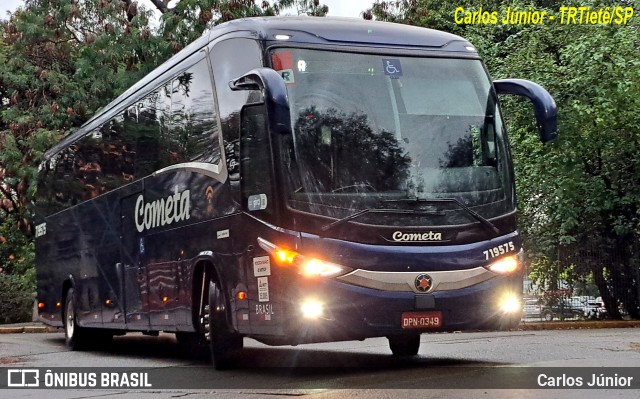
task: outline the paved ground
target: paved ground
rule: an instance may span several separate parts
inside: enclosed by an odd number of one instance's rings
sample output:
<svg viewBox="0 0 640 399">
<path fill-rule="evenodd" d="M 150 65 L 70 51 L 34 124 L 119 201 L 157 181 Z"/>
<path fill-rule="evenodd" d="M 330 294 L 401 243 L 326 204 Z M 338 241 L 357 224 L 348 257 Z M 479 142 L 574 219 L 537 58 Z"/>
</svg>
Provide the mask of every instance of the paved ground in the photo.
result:
<svg viewBox="0 0 640 399">
<path fill-rule="evenodd" d="M 168 379 L 177 378 L 184 387 L 167 390 L 39 390 L 0 390 L 0 398 L 39 398 L 46 394 L 47 399 L 100 397 L 113 398 L 201 398 L 213 396 L 217 398 L 303 396 L 315 399 L 394 398 L 431 398 L 554 397 L 566 399 L 609 398 L 638 398 L 638 390 L 609 389 L 603 390 L 569 390 L 489 389 L 504 386 L 510 374 L 515 379 L 530 371 L 550 373 L 559 370 L 571 374 L 575 367 L 628 367 L 635 372 L 640 371 L 640 330 L 635 328 L 622 329 L 590 329 L 463 333 L 422 335 L 420 355 L 416 358 L 399 360 L 390 356 L 386 339 L 371 339 L 360 342 L 302 345 L 298 347 L 267 347 L 252 340 L 244 340 L 247 348 L 239 360 L 240 369 L 218 372 L 208 367 L 206 358 L 193 359 L 184 355 L 172 335 L 164 334 L 157 338 L 134 335 L 117 338 L 112 346 L 99 351 L 70 352 L 65 348 L 63 334 L 0 334 L 0 364 L 4 367 L 139 367 L 145 370 L 166 371 Z M 485 383 L 486 389 L 472 390 L 461 389 L 477 383 Z M 244 387 L 238 390 L 229 389 L 238 386 Z"/>
<path fill-rule="evenodd" d="M 545 322 L 534 320 L 522 322 L 517 329 L 519 331 L 544 330 L 571 329 L 589 329 L 612 328 L 633 328 L 640 327 L 640 320 L 628 321 L 611 321 L 607 320 L 601 321 L 559 321 Z M 26 323 L 20 323 L 0 325 L 0 334 L 58 332 L 62 330 L 53 327 L 47 326 L 39 322 L 30 322 Z"/>
</svg>

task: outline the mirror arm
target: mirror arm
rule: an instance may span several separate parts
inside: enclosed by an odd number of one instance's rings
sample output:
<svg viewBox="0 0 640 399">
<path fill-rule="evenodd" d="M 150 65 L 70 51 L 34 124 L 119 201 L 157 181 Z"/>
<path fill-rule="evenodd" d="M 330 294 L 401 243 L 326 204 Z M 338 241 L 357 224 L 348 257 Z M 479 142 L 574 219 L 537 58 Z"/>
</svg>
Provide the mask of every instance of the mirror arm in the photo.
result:
<svg viewBox="0 0 640 399">
<path fill-rule="evenodd" d="M 291 134 L 291 124 L 289 103 L 285 83 L 282 77 L 274 70 L 270 68 L 261 67 L 252 70 L 238 78 L 234 79 L 228 83 L 232 91 L 249 90 L 261 90 L 262 92 L 268 117 L 269 131 L 281 134 Z"/>
<path fill-rule="evenodd" d="M 505 79 L 493 81 L 494 85 L 497 94 L 509 94 L 527 97 L 532 101 L 534 108 L 540 140 L 544 143 L 554 140 L 557 136 L 557 106 L 552 96 L 541 86 L 528 80 L 518 79 Z"/>
</svg>

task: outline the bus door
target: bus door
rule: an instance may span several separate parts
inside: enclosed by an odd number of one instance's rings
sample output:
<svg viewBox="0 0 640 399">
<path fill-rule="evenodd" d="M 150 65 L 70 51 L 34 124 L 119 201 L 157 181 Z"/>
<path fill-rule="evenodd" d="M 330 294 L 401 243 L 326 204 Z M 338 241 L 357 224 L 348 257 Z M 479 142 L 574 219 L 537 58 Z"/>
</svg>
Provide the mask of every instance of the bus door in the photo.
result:
<svg viewBox="0 0 640 399">
<path fill-rule="evenodd" d="M 245 212 L 268 223 L 273 221 L 276 213 L 274 193 L 272 185 L 273 178 L 270 145 L 266 120 L 266 110 L 263 103 L 246 105 L 242 110 L 240 138 L 241 203 Z M 282 327 L 283 310 L 280 295 L 283 289 L 280 280 L 268 257 L 259 250 L 242 259 L 248 278 L 247 284 L 249 291 L 249 313 L 252 332 L 258 334 L 277 334 Z M 246 231 L 251 233 L 245 235 L 247 241 L 242 243 L 248 247 L 256 244 L 257 237 L 268 237 L 272 229 L 265 224 L 252 219 L 245 219 L 247 226 Z"/>
<path fill-rule="evenodd" d="M 149 308 L 149 290 L 148 273 L 144 259 L 146 254 L 144 236 L 137 228 L 135 220 L 136 214 L 136 203 L 144 192 L 140 191 L 121 199 L 121 261 L 118 266 L 122 281 L 126 325 L 129 330 L 146 330 L 150 329 Z"/>
</svg>

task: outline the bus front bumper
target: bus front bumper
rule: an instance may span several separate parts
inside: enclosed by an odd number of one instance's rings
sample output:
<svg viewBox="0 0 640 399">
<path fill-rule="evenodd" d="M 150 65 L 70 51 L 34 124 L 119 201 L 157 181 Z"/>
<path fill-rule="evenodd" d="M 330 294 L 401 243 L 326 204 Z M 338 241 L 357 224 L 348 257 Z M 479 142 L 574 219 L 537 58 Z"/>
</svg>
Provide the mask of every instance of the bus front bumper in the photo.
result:
<svg viewBox="0 0 640 399">
<path fill-rule="evenodd" d="M 510 276 L 498 276 L 465 288 L 421 294 L 410 292 L 387 291 L 358 286 L 334 280 L 304 284 L 295 294 L 289 305 L 296 316 L 287 320 L 289 335 L 298 343 L 361 339 L 372 337 L 437 332 L 471 330 L 496 330 L 513 328 L 520 322 L 522 310 L 522 274 Z"/>
</svg>

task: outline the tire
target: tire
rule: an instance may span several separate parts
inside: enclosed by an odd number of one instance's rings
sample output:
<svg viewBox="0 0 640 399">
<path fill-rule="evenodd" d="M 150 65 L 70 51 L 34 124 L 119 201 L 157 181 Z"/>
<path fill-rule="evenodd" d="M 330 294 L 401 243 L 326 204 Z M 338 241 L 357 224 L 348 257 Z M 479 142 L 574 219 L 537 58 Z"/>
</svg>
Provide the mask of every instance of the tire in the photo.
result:
<svg viewBox="0 0 640 399">
<path fill-rule="evenodd" d="M 399 357 L 416 356 L 419 350 L 420 342 L 420 335 L 401 335 L 399 336 L 392 336 L 388 337 L 389 344 L 391 351 L 393 355 Z"/>
<path fill-rule="evenodd" d="M 544 321 L 549 321 L 549 322 L 553 320 L 554 316 L 551 312 L 546 312 L 542 314 Z"/>
<path fill-rule="evenodd" d="M 65 341 L 66 346 L 71 350 L 74 351 L 86 349 L 88 342 L 88 335 L 86 329 L 78 325 L 77 322 L 75 304 L 75 292 L 73 288 L 70 288 L 67 292 L 63 316 L 64 323 Z"/>
<path fill-rule="evenodd" d="M 183 353 L 187 354 L 189 358 L 190 357 L 200 358 L 208 354 L 208 343 L 204 334 L 200 333 L 190 332 L 175 332 L 176 339 Z"/>
<path fill-rule="evenodd" d="M 521 322 L 522 318 L 522 314 L 517 314 L 515 315 L 506 316 L 501 318 L 494 324 L 495 326 L 494 330 L 499 331 L 509 331 L 514 329 L 518 327 Z"/>
<path fill-rule="evenodd" d="M 208 305 L 205 308 L 206 324 L 207 336 L 213 365 L 216 369 L 220 370 L 232 368 L 235 364 L 235 359 L 243 347 L 243 339 L 241 335 L 232 333 L 227 321 L 227 302 L 219 285 L 210 280 L 209 287 Z"/>
</svg>

